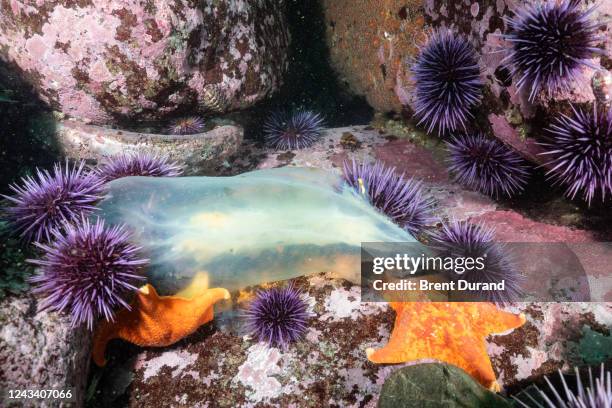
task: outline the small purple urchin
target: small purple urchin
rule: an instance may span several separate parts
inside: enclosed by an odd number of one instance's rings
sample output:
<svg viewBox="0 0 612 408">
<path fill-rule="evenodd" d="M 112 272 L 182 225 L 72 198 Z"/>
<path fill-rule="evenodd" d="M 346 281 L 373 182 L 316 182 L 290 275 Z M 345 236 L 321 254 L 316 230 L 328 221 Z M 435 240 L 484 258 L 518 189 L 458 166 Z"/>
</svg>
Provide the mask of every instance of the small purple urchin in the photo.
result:
<svg viewBox="0 0 612 408">
<path fill-rule="evenodd" d="M 373 206 L 393 220 L 399 226 L 414 235 L 419 234 L 432 220 L 431 210 L 434 202 L 424 194 L 421 182 L 411 178 L 406 178 L 402 175 L 398 175 L 393 167 L 386 167 L 381 163 L 369 164 L 365 163 L 359 164 L 353 159 L 352 162 L 345 161 L 343 167 L 343 175 L 348 184 L 360 193 L 367 196 L 368 200 Z"/>
<path fill-rule="evenodd" d="M 440 29 L 432 34 L 427 43 L 421 50 L 411 69 L 415 83 L 415 116 L 419 120 L 418 125 L 424 124 L 429 134 L 437 127 L 439 134 L 457 130 L 460 126 L 466 130 L 466 121 L 473 116 L 471 112 L 472 108 L 479 104 L 482 96 L 483 83 L 477 55 L 474 49 L 464 36 L 458 35 L 450 29 Z"/>
<path fill-rule="evenodd" d="M 205 124 L 204 120 L 200 117 L 196 116 L 190 116 L 177 119 L 172 122 L 168 128 L 168 133 L 175 135 L 188 135 L 200 133 L 205 129 Z"/>
<path fill-rule="evenodd" d="M 274 113 L 268 118 L 264 124 L 265 141 L 268 146 L 278 150 L 284 150 L 301 149 L 306 148 L 312 145 L 320 139 L 324 124 L 324 118 L 318 113 L 306 110 L 299 110 L 294 112 L 278 112 Z"/>
<path fill-rule="evenodd" d="M 527 394 L 528 401 L 523 401 L 515 396 L 512 398 L 516 401 L 523 407 L 554 408 L 612 408 L 612 377 L 610 371 L 604 370 L 604 366 L 602 363 L 599 377 L 593 380 L 591 369 L 589 367 L 589 386 L 585 388 L 581 381 L 579 372 L 577 367 L 574 368 L 576 376 L 576 393 L 569 388 L 560 369 L 558 372 L 562 382 L 563 390 L 558 390 L 545 375 L 545 379 L 554 400 L 546 393 L 537 387 L 535 387 L 540 397 L 546 405 L 544 406 L 539 403 L 531 396 Z M 565 398 L 561 396 L 561 391 L 565 394 Z M 527 405 L 527 402 L 535 405 Z"/>
<path fill-rule="evenodd" d="M 260 341 L 265 342 L 272 346 L 287 347 L 289 343 L 299 340 L 304 335 L 307 325 L 307 321 L 310 316 L 306 302 L 301 298 L 302 292 L 290 285 L 283 288 L 275 288 L 263 291 L 259 291 L 246 312 L 248 330 Z"/>
<path fill-rule="evenodd" d="M 501 194 L 510 197 L 523 191 L 529 175 L 528 169 L 520 156 L 497 140 L 487 138 L 482 134 L 475 135 L 465 135 L 454 137 L 447 145 L 449 153 L 449 169 L 454 175 L 455 180 L 469 188 L 496 198 Z"/>
<path fill-rule="evenodd" d="M 7 206 L 3 209 L 10 226 L 25 239 L 39 241 L 50 240 L 52 230 L 61 228 L 64 223 L 76 221 L 83 215 L 89 214 L 96 209 L 95 204 L 102 198 L 103 190 L 103 182 L 93 173 L 84 169 L 85 163 L 82 161 L 70 168 L 67 161 L 64 167 L 60 163 L 55 164 L 51 174 L 46 170 L 36 169 L 36 178 L 29 176 L 22 178 L 22 185 L 9 185 L 10 189 L 14 192 L 13 196 L 1 196 L 7 200 Z"/>
<path fill-rule="evenodd" d="M 573 200 L 580 192 L 588 205 L 598 193 L 604 202 L 607 196 L 612 195 L 612 108 L 599 110 L 595 104 L 591 113 L 586 113 L 571 106 L 574 113 L 573 117 L 562 114 L 547 130 L 551 140 L 547 143 L 541 144 L 547 151 L 541 154 L 551 156 L 551 160 L 546 165 L 552 166 L 547 174 L 557 182 L 567 186 L 566 195 Z"/>
<path fill-rule="evenodd" d="M 441 230 L 431 233 L 432 247 L 441 252 L 442 256 L 446 256 L 454 258 L 483 258 L 484 268 L 467 270 L 461 274 L 454 270 L 444 270 L 445 274 L 453 281 L 462 279 L 472 283 L 499 283 L 505 281 L 505 291 L 494 290 L 482 292 L 478 291 L 468 291 L 468 293 L 484 300 L 502 304 L 516 301 L 522 292 L 521 288 L 523 277 L 515 266 L 510 253 L 505 245 L 494 241 L 495 235 L 494 229 L 487 227 L 483 224 L 472 224 L 465 221 L 454 221 L 442 225 Z"/>
<path fill-rule="evenodd" d="M 178 176 L 183 173 L 181 166 L 174 162 L 170 161 L 168 157 L 151 153 L 141 151 L 130 153 L 122 153 L 114 156 L 108 159 L 98 168 L 94 171 L 106 182 L 123 177 L 134 176 L 165 177 L 173 177 Z"/>
<path fill-rule="evenodd" d="M 529 100 L 533 101 L 541 89 L 551 92 L 567 89 L 580 73 L 583 66 L 595 67 L 588 61 L 597 54 L 602 54 L 604 50 L 594 47 L 600 39 L 596 34 L 598 24 L 590 19 L 594 6 L 582 11 L 579 0 L 550 0 L 546 1 L 527 2 L 523 8 L 517 11 L 515 17 L 505 20 L 510 31 L 503 37 L 513 45 L 510 53 L 501 63 L 508 64 L 513 77 L 518 78 L 516 85 L 520 89 L 526 86 L 530 88 Z"/>
<path fill-rule="evenodd" d="M 73 327 L 85 322 L 90 330 L 96 318 L 102 316 L 111 322 L 114 318 L 114 308 L 120 306 L 131 309 L 124 297 L 127 292 L 138 289 L 134 285 L 145 279 L 137 273 L 149 260 L 140 259 L 137 254 L 140 248 L 130 244 L 130 234 L 124 226 L 106 227 L 103 220 L 98 219 L 94 224 L 83 218 L 78 224 L 65 224 L 64 232 L 53 230 L 54 242 L 47 244 L 34 243 L 44 252 L 42 259 L 27 261 L 40 267 L 39 274 L 30 279 L 35 286 L 34 293 L 47 295 L 41 303 L 42 308 L 61 312 L 65 311 L 71 314 Z"/>
</svg>

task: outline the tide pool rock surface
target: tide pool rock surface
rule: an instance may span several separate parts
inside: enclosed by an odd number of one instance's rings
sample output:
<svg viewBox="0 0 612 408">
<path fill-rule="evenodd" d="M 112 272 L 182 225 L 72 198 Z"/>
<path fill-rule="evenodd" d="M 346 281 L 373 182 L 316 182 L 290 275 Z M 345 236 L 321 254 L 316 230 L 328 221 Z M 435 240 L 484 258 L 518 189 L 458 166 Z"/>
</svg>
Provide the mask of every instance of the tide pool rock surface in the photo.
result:
<svg viewBox="0 0 612 408">
<path fill-rule="evenodd" d="M 111 223 L 126 223 L 135 233 L 135 238 L 151 262 L 147 273 L 151 283 L 163 293 L 172 293 L 183 287 L 198 273 L 208 275 L 210 287 L 222 287 L 232 290 L 255 284 L 280 280 L 323 271 L 331 271 L 354 282 L 359 281 L 361 242 L 415 242 L 414 238 L 371 207 L 362 197 L 343 184 L 338 175 L 318 169 L 284 168 L 257 171 L 231 177 L 201 177 L 159 178 L 129 177 L 113 181 L 107 198 L 100 204 L 102 216 Z"/>
<path fill-rule="evenodd" d="M 36 297 L 29 295 L 7 297 L 0 301 L 0 390 L 17 389 L 52 389 L 63 390 L 72 389 L 73 395 L 71 406 L 82 407 L 87 383 L 87 375 L 90 364 L 91 335 L 86 327 L 71 328 L 69 316 L 53 312 L 39 310 Z M 22 401 L 1 406 L 24 406 L 51 407 L 68 406 L 58 400 L 49 399 L 26 403 Z"/>
<path fill-rule="evenodd" d="M 106 400 L 104 406 L 114 406 L 113 401 L 127 401 L 129 407 L 152 407 L 165 406 L 188 407 L 356 407 L 373 408 L 383 406 L 385 396 L 380 394 L 385 381 L 408 364 L 380 365 L 368 362 L 365 350 L 369 347 L 378 348 L 387 343 L 393 326 L 395 315 L 387 303 L 360 302 L 360 286 L 327 274 L 316 274 L 291 280 L 292 284 L 302 290 L 314 313 L 304 338 L 287 349 L 270 348 L 245 335 L 244 331 L 224 326 L 224 311 L 216 317 L 215 324 L 205 326 L 185 340 L 166 348 L 151 348 L 146 350 L 116 346 L 108 349 L 109 363 L 101 376 L 95 398 Z M 557 303 L 526 303 L 510 309 L 513 313 L 524 312 L 528 320 L 524 326 L 504 335 L 492 335 L 487 338 L 487 348 L 500 383 L 508 395 L 513 395 L 528 382 L 542 379 L 542 375 L 556 376 L 556 370 L 584 364 L 576 351 L 583 341 L 582 328 L 586 326 L 608 339 L 612 318 L 611 304 Z M 242 311 L 259 289 L 287 285 L 286 281 L 269 283 L 232 293 L 233 317 Z M 461 385 L 462 381 L 453 372 L 450 387 Z M 456 398 L 466 402 L 471 395 L 466 391 Z M 430 359 L 418 363 L 432 363 Z"/>
<path fill-rule="evenodd" d="M 214 93 L 227 102 L 222 108 L 226 110 L 249 106 L 277 89 L 287 62 L 286 51 L 289 39 L 281 0 L 244 1 L 240 0 L 151 0 L 143 1 L 91 0 L 69 1 L 12 0 L 2 2 L 0 9 L 0 47 L 3 58 L 17 63 L 24 75 L 53 108 L 73 117 L 101 124 L 111 123 L 121 119 L 155 119 L 182 109 L 189 109 L 204 102 Z"/>
</svg>

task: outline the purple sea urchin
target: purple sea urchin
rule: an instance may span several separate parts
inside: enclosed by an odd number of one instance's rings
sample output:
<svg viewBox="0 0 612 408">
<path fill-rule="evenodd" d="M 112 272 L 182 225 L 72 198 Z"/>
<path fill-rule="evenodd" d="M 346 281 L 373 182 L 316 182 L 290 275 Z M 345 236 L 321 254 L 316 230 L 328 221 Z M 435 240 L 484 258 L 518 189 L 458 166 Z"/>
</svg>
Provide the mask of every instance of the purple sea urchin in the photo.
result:
<svg viewBox="0 0 612 408">
<path fill-rule="evenodd" d="M 447 145 L 449 153 L 449 170 L 454 174 L 455 180 L 469 188 L 497 198 L 501 194 L 510 197 L 523 191 L 529 174 L 526 165 L 520 156 L 497 140 L 490 139 L 479 133 L 479 135 L 466 135 L 454 137 Z"/>
<path fill-rule="evenodd" d="M 275 288 L 258 292 L 255 298 L 246 312 L 247 324 L 250 331 L 259 341 L 265 342 L 272 346 L 287 347 L 289 343 L 299 340 L 304 334 L 309 317 L 308 306 L 301 297 L 301 291 L 290 285 L 283 288 Z"/>
<path fill-rule="evenodd" d="M 574 113 L 572 117 L 562 114 L 546 129 L 551 141 L 541 144 L 546 150 L 543 154 L 551 157 L 547 164 L 551 167 L 547 174 L 557 182 L 567 186 L 566 195 L 573 200 L 579 193 L 589 205 L 596 195 L 600 195 L 603 202 L 612 192 L 612 109 L 599 109 L 595 103 L 592 112 L 587 113 L 572 107 Z"/>
<path fill-rule="evenodd" d="M 200 117 L 196 116 L 190 116 L 177 119 L 172 122 L 168 128 L 168 133 L 174 135 L 188 135 L 200 133 L 205 129 L 205 124 L 204 120 Z"/>
<path fill-rule="evenodd" d="M 119 154 L 107 159 L 100 167 L 95 170 L 98 175 L 107 182 L 118 178 L 130 176 L 169 177 L 179 176 L 182 172 L 182 168 L 177 163 L 170 161 L 168 157 L 151 153 L 139 151 L 141 152 L 123 153 Z"/>
<path fill-rule="evenodd" d="M 64 223 L 76 221 L 83 215 L 87 215 L 96 209 L 94 205 L 102 198 L 103 188 L 103 182 L 94 174 L 84 169 L 85 163 L 82 161 L 71 168 L 66 161 L 65 167 L 56 163 L 51 173 L 45 170 L 36 169 L 36 177 L 28 176 L 22 179 L 22 185 L 14 184 L 8 187 L 14 192 L 13 196 L 3 196 L 7 201 L 7 205 L 4 209 L 5 215 L 13 230 L 21 235 L 24 239 L 38 241 L 49 240 L 51 236 L 51 230 L 60 228 Z"/>
<path fill-rule="evenodd" d="M 599 377 L 593 380 L 591 369 L 589 367 L 589 385 L 585 388 L 580 378 L 578 368 L 574 368 L 576 376 L 576 392 L 572 391 L 566 382 L 565 378 L 559 369 L 559 375 L 563 386 L 563 390 L 558 390 L 546 376 L 545 379 L 549 387 L 550 395 L 535 386 L 539 397 L 545 405 L 541 404 L 528 394 L 525 401 L 515 396 L 513 397 L 522 407 L 555 408 L 608 408 L 612 407 L 612 377 L 610 371 L 604 370 L 604 366 L 602 363 Z M 562 392 L 566 396 L 561 396 Z"/>
<path fill-rule="evenodd" d="M 352 162 L 344 161 L 343 174 L 348 184 L 362 194 L 367 196 L 368 200 L 373 206 L 393 220 L 396 224 L 414 235 L 419 234 L 428 224 L 432 220 L 431 209 L 433 202 L 424 194 L 421 182 L 396 173 L 394 168 L 386 167 L 380 162 L 373 164 L 357 164 L 354 159 Z"/>
<path fill-rule="evenodd" d="M 452 280 L 465 280 L 471 283 L 498 283 L 505 281 L 505 291 L 492 290 L 482 293 L 475 290 L 468 293 L 481 299 L 501 304 L 516 301 L 521 293 L 522 276 L 514 265 L 510 253 L 505 245 L 494 241 L 494 229 L 487 227 L 483 224 L 473 224 L 463 221 L 454 221 L 444 224 L 440 230 L 431 233 L 432 247 L 441 252 L 442 256 L 457 258 L 483 258 L 484 268 L 467 270 L 461 274 L 456 271 L 443 271 Z"/>
<path fill-rule="evenodd" d="M 324 118 L 318 113 L 306 110 L 299 110 L 295 112 L 278 112 L 274 113 L 268 118 L 264 124 L 265 141 L 268 146 L 280 150 L 304 149 L 310 146 L 320 139 L 324 123 Z"/>
<path fill-rule="evenodd" d="M 100 218 L 94 224 L 83 218 L 78 224 L 65 224 L 63 233 L 57 229 L 52 231 L 54 242 L 47 244 L 34 243 L 44 252 L 42 259 L 27 261 L 40 267 L 40 273 L 30 279 L 35 286 L 34 293 L 46 295 L 41 304 L 42 308 L 71 313 L 73 327 L 85 322 L 90 330 L 96 318 L 102 317 L 111 322 L 114 317 L 114 308 L 118 306 L 130 308 L 124 297 L 130 290 L 137 290 L 136 284 L 143 279 L 138 273 L 139 269 L 149 261 L 138 257 L 137 253 L 140 248 L 130 244 L 130 234 L 124 226 L 107 227 Z"/>
<path fill-rule="evenodd" d="M 459 35 L 448 29 L 441 29 L 433 33 L 426 45 L 422 48 L 411 69 L 415 83 L 415 116 L 418 120 L 418 125 L 424 125 L 429 134 L 437 127 L 439 135 L 460 128 L 466 129 L 466 121 L 473 116 L 471 112 L 472 108 L 479 104 L 482 96 L 483 82 L 480 76 L 481 72 L 475 50 L 465 37 Z"/>
<path fill-rule="evenodd" d="M 593 66 L 589 61 L 594 55 L 604 52 L 595 46 L 599 39 L 597 35 L 597 23 L 590 19 L 595 6 L 582 11 L 579 0 L 548 0 L 546 1 L 527 2 L 523 8 L 518 10 L 514 18 L 507 20 L 509 32 L 503 37 L 513 45 L 510 54 L 504 59 L 503 64 L 508 64 L 513 77 L 517 78 L 516 86 L 520 89 L 526 86 L 530 88 L 529 100 L 533 101 L 540 90 L 556 91 L 568 88 L 570 83 L 576 79 L 583 66 Z"/>
</svg>

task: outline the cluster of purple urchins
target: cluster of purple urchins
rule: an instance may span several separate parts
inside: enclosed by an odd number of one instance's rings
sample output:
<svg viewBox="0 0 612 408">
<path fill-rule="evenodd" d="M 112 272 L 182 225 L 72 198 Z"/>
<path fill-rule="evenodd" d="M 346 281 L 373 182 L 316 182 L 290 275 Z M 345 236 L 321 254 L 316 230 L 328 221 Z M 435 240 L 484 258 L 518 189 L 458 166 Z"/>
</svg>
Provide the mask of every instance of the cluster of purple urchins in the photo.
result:
<svg viewBox="0 0 612 408">
<path fill-rule="evenodd" d="M 66 224 L 63 232 L 52 230 L 54 241 L 49 244 L 34 243 L 45 252 L 42 259 L 28 261 L 40 267 L 40 274 L 30 279 L 36 286 L 33 292 L 47 295 L 42 302 L 42 308 L 71 313 L 72 319 L 72 327 L 84 323 L 91 329 L 96 318 L 101 316 L 110 321 L 114 318 L 113 309 L 118 306 L 130 307 L 123 298 L 126 292 L 137 289 L 134 285 L 142 279 L 138 273 L 139 268 L 149 262 L 136 256 L 139 249 L 129 243 L 130 235 L 123 226 L 106 227 L 103 221 L 98 219 L 94 224 L 83 218 L 78 224 Z"/>
<path fill-rule="evenodd" d="M 548 1 L 527 3 L 525 7 L 517 12 L 514 18 L 506 20 L 510 31 L 503 37 L 513 45 L 510 53 L 503 62 L 509 65 L 512 76 L 517 78 L 517 85 L 519 89 L 526 86 L 531 88 L 529 99 L 533 100 L 541 89 L 552 91 L 567 89 L 569 83 L 575 79 L 584 65 L 591 66 L 590 60 L 594 55 L 604 51 L 595 47 L 599 38 L 596 34 L 598 24 L 590 19 L 595 6 L 582 11 L 578 0 L 549 0 Z"/>
<path fill-rule="evenodd" d="M 415 82 L 415 115 L 419 120 L 418 125 L 424 124 L 429 134 L 437 127 L 439 135 L 456 130 L 460 127 L 466 129 L 466 121 L 473 116 L 470 110 L 481 102 L 483 84 L 477 54 L 466 38 L 448 29 L 441 29 L 433 33 L 426 45 L 422 48 L 411 69 Z"/>
<path fill-rule="evenodd" d="M 523 159 L 517 154 L 498 141 L 480 134 L 457 136 L 447 143 L 449 154 L 449 169 L 454 175 L 456 181 L 472 189 L 497 198 L 501 194 L 510 197 L 522 191 L 527 183 L 528 171 Z"/>
<path fill-rule="evenodd" d="M 182 168 L 177 163 L 170 161 L 168 157 L 144 152 L 137 152 L 133 153 L 124 153 L 114 156 L 107 160 L 99 167 L 95 170 L 96 174 L 107 182 L 119 178 L 130 176 L 169 177 L 179 176 L 182 172 Z"/>
<path fill-rule="evenodd" d="M 592 112 L 587 113 L 572 108 L 574 113 L 573 117 L 562 114 L 547 130 L 550 142 L 542 144 L 546 150 L 543 154 L 552 157 L 547 164 L 551 167 L 548 174 L 558 182 L 567 186 L 567 197 L 573 198 L 580 193 L 589 205 L 596 195 L 600 195 L 603 202 L 612 192 L 612 109 L 598 109 L 595 103 Z"/>
<path fill-rule="evenodd" d="M 117 306 L 129 307 L 123 298 L 127 291 L 136 289 L 133 285 L 141 279 L 136 272 L 148 261 L 136 257 L 137 248 L 129 243 L 129 234 L 123 226 L 106 227 L 101 219 L 92 224 L 85 218 L 95 209 L 95 204 L 101 199 L 105 182 L 120 177 L 133 175 L 148 176 L 175 176 L 180 174 L 181 168 L 164 157 L 148 153 L 120 154 L 111 158 L 99 168 L 93 171 L 87 171 L 82 161 L 72 167 L 56 164 L 52 172 L 37 170 L 37 178 L 25 177 L 21 186 L 11 185 L 14 196 L 4 196 L 8 204 L 3 210 L 10 225 L 26 239 L 38 241 L 34 244 L 44 252 L 41 259 L 28 261 L 40 267 L 40 274 L 32 278 L 35 293 L 44 293 L 46 297 L 43 302 L 43 307 L 71 313 L 73 326 L 84 322 L 91 328 L 95 319 L 101 315 L 110 321 L 113 317 L 113 309 Z"/>
<path fill-rule="evenodd" d="M 369 164 L 365 163 L 359 164 L 354 160 L 351 162 L 345 161 L 343 167 L 343 175 L 346 182 L 358 192 L 366 196 L 372 205 L 390 218 L 398 225 L 414 235 L 420 234 L 432 219 L 431 210 L 433 201 L 424 194 L 421 182 L 396 173 L 394 168 L 385 167 L 382 163 Z"/>
<path fill-rule="evenodd" d="M 268 146 L 278 150 L 284 150 L 301 149 L 306 148 L 312 145 L 320 139 L 324 122 L 324 118 L 318 113 L 306 110 L 298 110 L 294 112 L 283 111 L 274 113 L 268 118 L 264 124 L 265 141 Z"/>
<path fill-rule="evenodd" d="M 84 162 L 80 162 L 71 168 L 67 163 L 63 166 L 59 163 L 55 165 L 51 173 L 46 170 L 36 169 L 36 177 L 29 176 L 22 179 L 22 185 L 10 185 L 10 189 L 14 192 L 13 196 L 2 196 L 8 203 L 3 209 L 5 216 L 11 227 L 25 239 L 29 241 L 33 240 L 37 241 L 50 240 L 52 230 L 61 228 L 64 223 L 78 221 L 83 214 L 89 214 L 95 209 L 94 205 L 102 198 L 103 182 L 94 173 L 86 171 Z"/>
<path fill-rule="evenodd" d="M 440 230 L 431 233 L 432 248 L 439 250 L 442 256 L 456 258 L 483 258 L 485 266 L 482 270 L 475 268 L 468 270 L 463 274 L 459 274 L 454 271 L 444 271 L 451 280 L 463 279 L 471 283 L 498 283 L 505 281 L 504 291 L 487 291 L 483 293 L 476 291 L 469 291 L 470 294 L 484 300 L 502 304 L 516 301 L 521 293 L 522 277 L 512 261 L 511 256 L 507 248 L 502 244 L 494 241 L 495 236 L 494 229 L 487 227 L 483 224 L 473 224 L 463 221 L 452 221 L 443 225 Z"/>
<path fill-rule="evenodd" d="M 169 134 L 176 135 L 188 135 L 200 133 L 205 129 L 205 124 L 204 120 L 200 117 L 196 116 L 188 116 L 190 117 L 185 117 L 174 120 L 170 125 L 167 130 Z"/>
<path fill-rule="evenodd" d="M 245 312 L 249 331 L 261 342 L 265 342 L 272 346 L 279 346 L 285 348 L 292 342 L 297 341 L 304 335 L 309 317 L 308 306 L 301 296 L 301 291 L 290 285 L 283 288 L 275 288 L 258 292 L 255 298 Z"/>
<path fill-rule="evenodd" d="M 581 380 L 578 368 L 574 367 L 576 378 L 576 393 L 571 389 L 566 382 L 564 377 L 559 369 L 559 374 L 562 383 L 563 389 L 559 391 L 546 376 L 545 379 L 549 388 L 550 394 L 548 394 L 537 387 L 536 388 L 540 397 L 546 405 L 544 406 L 536 402 L 533 397 L 528 395 L 524 400 L 515 396 L 513 397 L 522 407 L 531 408 L 535 402 L 539 408 L 608 408 L 612 407 L 612 377 L 610 371 L 604 370 L 603 363 L 600 368 L 600 375 L 594 381 L 590 367 L 589 370 L 589 385 L 585 388 Z"/>
</svg>

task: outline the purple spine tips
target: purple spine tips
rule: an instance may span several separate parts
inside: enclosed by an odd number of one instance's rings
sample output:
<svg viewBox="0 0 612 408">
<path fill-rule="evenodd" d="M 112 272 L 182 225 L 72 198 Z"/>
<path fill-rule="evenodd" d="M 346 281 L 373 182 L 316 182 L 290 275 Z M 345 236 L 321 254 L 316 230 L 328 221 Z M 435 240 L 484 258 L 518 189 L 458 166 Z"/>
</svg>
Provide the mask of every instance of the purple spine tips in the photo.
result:
<svg viewBox="0 0 612 408">
<path fill-rule="evenodd" d="M 77 221 L 81 216 L 90 214 L 96 209 L 95 204 L 103 197 L 103 181 L 92 172 L 87 171 L 85 164 L 82 160 L 71 167 L 67 163 L 63 165 L 59 163 L 55 164 L 52 171 L 36 169 L 36 176 L 28 176 L 22 179 L 20 184 L 11 184 L 12 196 L 4 196 L 7 205 L 3 208 L 5 217 L 14 230 L 20 234 L 25 240 L 46 241 L 51 239 L 51 231 L 62 227 L 64 223 Z"/>
<path fill-rule="evenodd" d="M 40 267 L 39 273 L 30 279 L 34 287 L 34 293 L 43 295 L 42 308 L 71 314 L 72 327 L 85 323 L 89 329 L 93 328 L 94 321 L 100 316 L 112 322 L 114 316 L 114 309 L 118 307 L 130 308 L 125 297 L 130 291 L 137 290 L 136 285 L 145 279 L 138 273 L 149 261 L 138 256 L 139 248 L 130 243 L 130 234 L 124 226 L 106 226 L 103 220 L 98 219 L 93 223 L 83 217 L 77 224 L 65 224 L 63 231 L 52 230 L 53 241 L 46 244 L 34 243 L 43 253 L 42 259 L 27 261 Z"/>
<path fill-rule="evenodd" d="M 431 223 L 433 202 L 424 192 L 421 182 L 396 173 L 394 168 L 386 167 L 380 162 L 373 164 L 364 163 L 359 165 L 354 160 L 351 162 L 345 161 L 343 171 L 344 178 L 347 183 L 361 194 L 365 195 L 371 204 L 401 227 L 414 235 L 421 233 L 426 226 Z"/>
<path fill-rule="evenodd" d="M 440 136 L 459 129 L 466 129 L 466 122 L 473 118 L 472 109 L 480 104 L 483 87 L 477 53 L 466 38 L 448 29 L 440 29 L 432 34 L 429 40 L 421 50 L 411 68 L 412 73 L 415 83 L 414 96 L 415 102 L 414 107 L 418 125 L 424 125 L 428 133 L 432 133 L 435 128 Z"/>
</svg>

